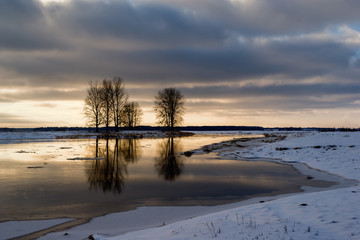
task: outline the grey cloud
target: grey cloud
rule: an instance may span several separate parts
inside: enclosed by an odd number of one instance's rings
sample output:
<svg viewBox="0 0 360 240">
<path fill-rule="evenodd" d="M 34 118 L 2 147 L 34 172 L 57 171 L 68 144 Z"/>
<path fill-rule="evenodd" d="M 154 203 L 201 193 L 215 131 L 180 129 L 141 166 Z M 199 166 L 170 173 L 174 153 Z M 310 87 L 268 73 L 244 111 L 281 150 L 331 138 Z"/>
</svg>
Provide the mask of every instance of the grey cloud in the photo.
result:
<svg viewBox="0 0 360 240">
<path fill-rule="evenodd" d="M 56 25 L 52 25 L 48 20 L 46 13 L 47 9 L 43 8 L 39 1 L 33 0 L 1 0 L 0 3 L 0 50 L 33 50 L 56 49 L 63 49 L 67 47 L 66 43 L 61 38 Z"/>
<path fill-rule="evenodd" d="M 100 37 L 109 36 L 121 39 L 128 39 L 139 42 L 152 42 L 157 45 L 160 43 L 166 46 L 179 44 L 183 45 L 195 43 L 202 40 L 202 44 L 208 42 L 221 40 L 224 36 L 224 30 L 207 19 L 199 19 L 193 14 L 188 14 L 180 9 L 174 8 L 173 6 L 161 5 L 156 3 L 134 5 L 127 1 L 119 0 L 121 1 L 111 1 L 107 2 L 99 1 L 72 1 L 71 4 L 59 10 L 56 19 L 63 25 L 69 26 L 79 34 L 89 35 L 96 38 Z"/>
<path fill-rule="evenodd" d="M 316 43 L 303 43 L 294 44 L 290 43 L 276 44 L 269 44 L 265 46 L 259 46 L 251 45 L 215 50 L 189 49 L 179 49 L 163 51 L 152 51 L 142 53 L 143 57 L 138 59 L 143 65 L 150 64 L 148 65 L 158 64 L 159 68 L 159 76 L 167 79 L 176 78 L 186 81 L 186 79 L 197 80 L 204 82 L 233 79 L 231 80 L 238 80 L 269 75 L 285 74 L 290 79 L 301 77 L 309 77 L 327 74 L 348 67 L 348 58 L 352 53 L 352 49 L 346 46 L 330 42 Z"/>
<path fill-rule="evenodd" d="M 208 50 L 196 48 L 160 50 L 142 50 L 132 51 L 106 50 L 93 50 L 89 52 L 68 52 L 65 57 L 53 56 L 46 56 L 27 55 L 21 58 L 8 59 L 0 58 L 1 65 L 27 76 L 33 76 L 32 84 L 45 85 L 55 85 L 64 82 L 83 84 L 88 81 L 114 75 L 119 75 L 135 84 L 151 81 L 153 84 L 186 82 L 195 83 L 203 83 L 216 82 L 220 80 L 227 81 L 240 81 L 246 79 L 274 75 L 283 75 L 290 80 L 300 78 L 328 75 L 341 71 L 348 72 L 354 71 L 348 69 L 348 60 L 354 50 L 350 47 L 331 42 L 313 43 L 309 42 L 285 43 L 270 43 L 265 46 L 258 46 L 251 44 L 213 50 Z M 58 81 L 55 79 L 63 79 Z"/>
<path fill-rule="evenodd" d="M 294 1 L 283 1 L 279 0 L 267 1 L 258 0 L 249 1 L 250 5 L 233 4 L 229 1 L 208 0 L 204 1 L 177 1 L 165 3 L 161 1 L 141 2 L 135 4 L 125 0 L 111 1 L 92 1 L 78 0 L 62 5 L 49 5 L 45 7 L 35 0 L 1 0 L 0 5 L 0 32 L 2 36 L 0 43 L 0 47 L 5 48 L 25 49 L 58 48 L 70 47 L 73 38 L 94 38 L 98 39 L 110 37 L 117 39 L 127 39 L 138 42 L 167 46 L 184 46 L 197 44 L 203 46 L 209 43 L 220 46 L 233 34 L 244 36 L 259 36 L 301 33 L 324 29 L 325 27 L 347 23 L 359 22 L 360 18 L 357 11 L 360 7 L 360 2 L 352 0 L 328 0 L 312 1 L 308 0 Z"/>
<path fill-rule="evenodd" d="M 224 28 L 250 36 L 265 35 L 278 35 L 287 34 L 306 33 L 323 29 L 330 26 L 346 23 L 351 23 L 360 21 L 357 9 L 360 7 L 360 3 L 355 0 L 319 0 L 315 1 L 309 0 L 287 1 L 279 0 L 273 0 L 269 1 L 263 0 L 253 0 L 233 5 L 226 1 L 209 0 L 211 1 L 191 1 L 194 3 L 187 3 L 195 7 L 197 11 L 204 16 L 215 19 L 222 22 Z"/>
<path fill-rule="evenodd" d="M 207 41 L 212 40 L 221 41 L 231 33 L 235 32 L 247 36 L 258 36 L 309 32 L 323 29 L 331 25 L 336 25 L 348 22 L 352 23 L 360 20 L 357 9 L 360 9 L 360 2 L 353 0 L 326 0 L 314 1 L 310 0 L 288 1 L 277 0 L 269 1 L 258 0 L 250 1 L 246 4 L 234 4 L 227 0 L 223 1 L 214 0 L 169 2 L 159 1 L 144 2 L 139 1 L 133 5 L 130 1 L 120 0 L 118 1 L 72 1 L 70 5 L 58 10 L 58 15 L 63 24 L 72 25 L 77 29 L 95 36 L 102 35 L 111 35 L 124 38 L 130 38 L 139 41 L 152 41 L 156 40 L 166 44 L 171 40 L 173 44 L 182 40 L 185 44 L 196 40 Z"/>
<path fill-rule="evenodd" d="M 239 4 L 234 6 L 230 1 L 219 1 L 215 0 L 197 1 L 174 1 L 175 3 L 155 1 L 134 4 L 127 0 L 109 1 L 92 1 L 76 0 L 64 5 L 49 5 L 45 7 L 35 0 L 1 0 L 0 5 L 0 32 L 2 36 L 0 43 L 0 47 L 9 49 L 55 49 L 72 48 L 78 48 L 72 41 L 76 38 L 80 39 L 93 38 L 101 40 L 109 37 L 120 40 L 127 39 L 131 41 L 165 47 L 184 46 L 194 45 L 201 46 L 207 45 L 221 47 L 233 34 L 243 36 L 259 36 L 288 34 L 309 32 L 323 29 L 328 26 L 360 21 L 357 9 L 360 8 L 360 2 L 351 0 L 341 1 L 337 0 L 305 1 L 285 1 L 275 0 L 270 2 L 260 0 L 250 1 L 250 7 Z"/>
<path fill-rule="evenodd" d="M 44 51 L 41 55 L 24 53 L 20 53 L 12 58 L 0 58 L 0 65 L 19 73 L 31 79 L 32 83 L 56 84 L 67 79 L 72 83 L 79 82 L 88 77 L 98 78 L 111 75 L 121 75 L 137 83 L 145 81 L 167 82 L 172 81 L 197 81 L 202 82 L 224 80 L 238 80 L 269 75 L 285 74 L 289 79 L 327 74 L 333 70 L 337 71 L 347 66 L 351 57 L 355 51 L 354 47 L 328 41 L 312 42 L 308 40 L 296 41 L 269 42 L 265 46 L 257 45 L 250 41 L 245 43 L 223 44 L 229 37 L 229 32 L 237 32 L 246 36 L 246 31 L 241 26 L 254 29 L 252 11 L 257 12 L 256 16 L 262 19 L 264 15 L 269 17 L 269 21 L 262 21 L 260 25 L 267 29 L 273 18 L 277 17 L 276 10 L 281 15 L 286 15 L 285 19 L 294 18 L 274 25 L 288 24 L 292 22 L 302 22 L 294 11 L 300 10 L 312 16 L 318 11 L 317 21 L 327 24 L 350 18 L 356 18 L 352 11 L 342 17 L 342 13 L 334 12 L 337 5 L 346 9 L 358 3 L 350 1 L 331 1 L 327 10 L 320 9 L 319 3 L 312 3 L 311 7 L 305 8 L 310 1 L 298 1 L 290 3 L 281 1 L 272 1 L 271 5 L 264 1 L 255 1 L 255 7 L 248 9 L 241 6 L 235 7 L 228 1 L 185 1 L 180 4 L 177 0 L 174 4 L 157 2 L 134 4 L 124 0 L 114 1 L 71 1 L 70 4 L 44 7 L 35 1 L 1 1 L 2 5 L 13 12 L 19 11 L 15 16 L 25 14 L 15 21 L 8 13 L 5 17 L 11 25 L 6 29 L 15 33 L 3 35 L 7 44 L 0 44 L 9 49 L 36 49 L 40 48 L 51 49 L 62 49 L 61 54 L 56 51 Z M 137 48 L 130 50 L 118 50 L 115 44 L 122 45 L 124 38 L 136 42 L 150 43 L 150 47 L 144 47 L 139 43 Z M 110 38 L 116 39 L 114 45 L 105 50 L 100 41 Z M 36 27 L 30 30 L 21 28 L 17 30 L 17 22 Z M 98 40 L 99 45 L 86 45 L 90 39 L 94 41 Z M 266 31 L 260 28 L 259 32 L 262 37 Z M 215 43 L 212 47 L 206 46 L 209 41 Z M 313 21 L 314 19 L 305 17 L 303 21 Z M 51 18 L 51 29 L 49 24 L 47 18 Z M 326 14 L 335 14 L 334 19 Z M 310 27 L 315 24 L 304 24 Z M 153 49 L 152 44 L 158 46 Z"/>
<path fill-rule="evenodd" d="M 356 84 L 344 84 L 346 85 L 332 83 L 334 84 L 301 84 L 279 85 L 273 85 L 259 86 L 249 85 L 241 87 L 231 86 L 220 86 L 206 87 L 184 88 L 182 90 L 187 97 L 194 98 L 230 98 L 253 97 L 273 96 L 292 97 L 319 97 L 329 95 L 343 95 L 352 94 L 357 95 L 358 99 L 360 96 L 360 85 Z"/>
<path fill-rule="evenodd" d="M 236 86 L 214 86 L 186 88 L 180 88 L 186 99 L 186 106 L 187 112 L 197 112 L 200 108 L 202 112 L 227 109 L 230 111 L 237 109 L 258 109 L 262 110 L 267 109 L 285 109 L 289 110 L 300 109 L 329 108 L 359 108 L 354 102 L 360 100 L 360 86 L 357 84 L 342 84 L 338 83 L 328 84 L 321 84 L 307 84 L 275 85 L 260 86 L 250 85 L 240 87 Z M 142 102 L 142 106 L 150 107 L 154 105 L 152 101 L 156 93 L 156 89 L 137 89 L 131 91 L 131 97 L 141 99 L 145 98 L 151 101 Z"/>
<path fill-rule="evenodd" d="M 33 0 L 0 0 L 0 16 L 1 24 L 6 25 L 7 23 L 11 23 L 18 24 L 20 27 L 23 23 L 37 21 L 43 18 L 42 10 L 41 9 L 41 5 L 39 1 Z"/>
<path fill-rule="evenodd" d="M 359 108 L 354 102 L 360 100 L 360 86 L 354 84 L 350 85 L 332 84 L 312 84 L 310 85 L 280 85 L 258 86 L 247 86 L 241 87 L 231 86 L 209 87 L 183 88 L 182 90 L 186 98 L 190 101 L 186 104 L 190 106 L 189 110 L 200 109 L 203 111 L 212 111 L 218 109 L 229 109 L 229 111 L 234 111 L 237 109 L 249 109 L 268 110 L 275 109 L 279 110 L 314 109 L 341 108 Z M 192 99 L 201 99 L 194 102 Z"/>
</svg>

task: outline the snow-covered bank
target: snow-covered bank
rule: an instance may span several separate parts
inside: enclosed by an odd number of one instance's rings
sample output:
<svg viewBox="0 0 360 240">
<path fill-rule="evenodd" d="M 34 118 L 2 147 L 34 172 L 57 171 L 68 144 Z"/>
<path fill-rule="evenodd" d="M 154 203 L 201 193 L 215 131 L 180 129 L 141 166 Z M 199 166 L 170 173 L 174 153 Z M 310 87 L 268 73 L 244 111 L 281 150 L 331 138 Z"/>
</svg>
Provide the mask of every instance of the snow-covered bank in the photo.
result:
<svg viewBox="0 0 360 240">
<path fill-rule="evenodd" d="M 0 131 L 0 143 L 3 144 L 10 143 L 18 141 L 27 141 L 25 142 L 40 140 L 47 140 L 55 139 L 67 136 L 74 135 L 84 134 L 86 132 L 74 131 L 35 131 L 37 132 L 31 131 Z"/>
<path fill-rule="evenodd" d="M 83 237 L 87 237 L 85 233 L 91 232 L 94 239 L 211 239 L 338 239 L 360 239 L 360 186 L 356 184 L 350 187 L 294 195 L 275 200 L 234 208 L 173 223 L 165 226 L 138 231 L 116 236 L 116 232 L 121 233 L 121 223 L 116 224 L 117 220 L 107 217 L 97 218 L 88 224 L 70 229 L 64 232 L 49 234 L 41 239 L 75 239 L 80 228 L 85 230 Z M 360 177 L 359 171 L 360 163 L 360 133 L 356 132 L 346 133 L 333 132 L 329 133 L 321 133 L 313 132 L 297 133 L 288 133 L 286 139 L 278 142 L 264 141 L 251 145 L 234 148 L 232 152 L 222 152 L 221 155 L 233 158 L 273 158 L 279 161 L 302 162 L 312 167 L 359 181 Z M 100 221 L 104 223 L 95 224 Z"/>
<path fill-rule="evenodd" d="M 284 141 L 280 141 L 268 144 L 262 144 L 259 146 L 240 149 L 233 152 L 220 154 L 224 156 L 237 158 L 241 157 L 248 158 L 271 158 L 280 159 L 285 162 L 299 162 L 304 163 L 313 168 L 327 171 L 331 173 L 340 175 L 346 178 L 360 180 L 360 132 L 324 132 L 320 133 L 316 132 L 311 132 L 309 133 L 289 133 Z"/>
</svg>

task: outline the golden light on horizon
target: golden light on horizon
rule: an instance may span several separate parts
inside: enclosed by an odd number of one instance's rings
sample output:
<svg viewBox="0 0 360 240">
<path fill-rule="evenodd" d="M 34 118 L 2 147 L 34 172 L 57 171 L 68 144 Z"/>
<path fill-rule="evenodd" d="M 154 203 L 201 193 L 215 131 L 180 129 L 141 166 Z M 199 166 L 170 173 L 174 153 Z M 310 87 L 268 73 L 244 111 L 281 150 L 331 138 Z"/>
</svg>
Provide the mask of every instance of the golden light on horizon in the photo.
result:
<svg viewBox="0 0 360 240">
<path fill-rule="evenodd" d="M 240 109 L 230 111 L 227 109 L 214 109 L 211 111 L 201 110 L 194 108 L 185 111 L 183 126 L 251 126 L 274 127 L 350 127 L 357 128 L 358 126 L 352 122 L 360 117 L 360 110 L 356 109 L 351 110 L 347 109 L 331 109 L 287 111 L 283 110 L 262 110 Z M 2 116 L 0 119 L 0 127 L 13 127 L 17 128 L 30 127 L 86 127 L 86 120 L 83 114 L 84 101 L 80 100 L 75 101 L 22 101 L 10 103 L 6 102 L 1 102 Z M 142 106 L 143 118 L 141 125 L 152 126 L 158 126 L 155 114 L 151 105 Z M 333 118 L 339 111 L 343 113 L 341 117 Z"/>
</svg>

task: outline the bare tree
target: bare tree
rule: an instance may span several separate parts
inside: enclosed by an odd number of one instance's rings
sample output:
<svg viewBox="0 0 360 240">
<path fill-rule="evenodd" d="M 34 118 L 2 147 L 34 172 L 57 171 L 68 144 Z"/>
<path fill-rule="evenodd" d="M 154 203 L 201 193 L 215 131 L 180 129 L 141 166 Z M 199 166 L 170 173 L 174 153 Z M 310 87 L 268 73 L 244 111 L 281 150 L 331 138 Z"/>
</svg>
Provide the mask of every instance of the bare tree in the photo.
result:
<svg viewBox="0 0 360 240">
<path fill-rule="evenodd" d="M 142 117 L 142 111 L 139 104 L 136 102 L 130 102 L 126 104 L 123 109 L 124 123 L 125 126 L 131 128 L 138 126 L 140 124 Z"/>
<path fill-rule="evenodd" d="M 103 122 L 102 111 L 101 92 L 101 88 L 98 83 L 99 82 L 91 82 L 89 83 L 89 87 L 87 90 L 87 95 L 85 101 L 84 110 L 84 114 L 88 121 L 88 125 L 93 126 L 95 126 L 97 133 L 99 127 Z"/>
<path fill-rule="evenodd" d="M 101 97 L 102 109 L 103 113 L 104 123 L 106 127 L 106 128 L 107 133 L 109 130 L 109 126 L 112 121 L 113 111 L 113 96 L 114 94 L 112 81 L 110 80 L 104 79 L 102 83 L 101 93 Z"/>
<path fill-rule="evenodd" d="M 166 88 L 158 92 L 158 93 L 155 97 L 155 104 L 154 108 L 159 124 L 166 126 L 173 130 L 174 126 L 180 125 L 183 121 L 184 107 L 184 101 L 185 103 L 184 97 L 178 89 L 172 88 Z"/>
<path fill-rule="evenodd" d="M 115 130 L 118 131 L 122 121 L 122 111 L 127 101 L 128 96 L 126 92 L 123 80 L 119 77 L 114 77 L 112 82 L 113 94 L 112 93 L 113 98 L 112 102 L 113 106 L 112 106 L 114 122 Z"/>
</svg>

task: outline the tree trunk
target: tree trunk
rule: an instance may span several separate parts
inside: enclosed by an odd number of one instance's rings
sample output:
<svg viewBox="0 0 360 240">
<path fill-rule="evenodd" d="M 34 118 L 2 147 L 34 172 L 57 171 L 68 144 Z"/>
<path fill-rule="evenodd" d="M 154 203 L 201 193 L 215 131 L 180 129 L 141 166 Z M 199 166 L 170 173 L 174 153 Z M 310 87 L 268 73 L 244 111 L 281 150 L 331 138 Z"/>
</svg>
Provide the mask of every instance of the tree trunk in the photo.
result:
<svg viewBox="0 0 360 240">
<path fill-rule="evenodd" d="M 96 129 L 96 133 L 98 133 L 99 124 L 99 120 L 97 115 L 96 117 L 95 123 Z"/>
</svg>

